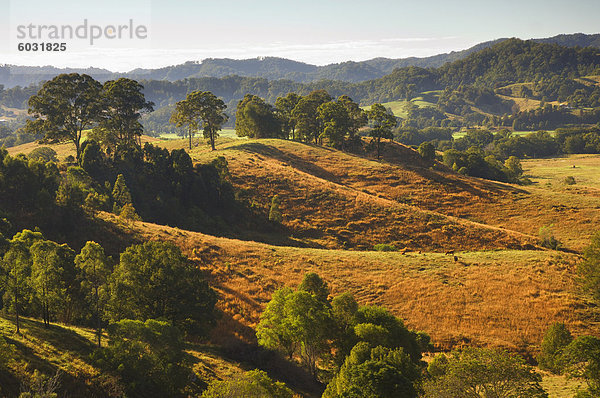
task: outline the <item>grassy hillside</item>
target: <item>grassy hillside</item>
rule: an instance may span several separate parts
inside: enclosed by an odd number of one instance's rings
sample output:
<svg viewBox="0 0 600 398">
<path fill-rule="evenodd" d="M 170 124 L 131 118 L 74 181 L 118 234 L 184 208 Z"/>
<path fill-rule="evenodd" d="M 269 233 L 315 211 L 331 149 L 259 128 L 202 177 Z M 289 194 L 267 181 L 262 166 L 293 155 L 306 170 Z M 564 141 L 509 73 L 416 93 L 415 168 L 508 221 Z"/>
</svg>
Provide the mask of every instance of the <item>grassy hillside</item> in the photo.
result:
<svg viewBox="0 0 600 398">
<path fill-rule="evenodd" d="M 15 359 L 8 364 L 8 372 L 0 372 L 0 395 L 4 397 L 17 397 L 21 391 L 28 390 L 31 384 L 35 382 L 34 374 L 35 370 L 50 377 L 57 375 L 59 396 L 93 397 L 122 396 L 123 390 L 119 377 L 97 367 L 89 357 L 96 350 L 94 330 L 60 324 L 52 324 L 46 329 L 41 321 L 28 318 L 21 318 L 21 334 L 16 334 L 13 317 L 0 317 L 0 335 L 15 347 Z M 302 369 L 276 358 L 269 358 L 273 363 L 267 363 L 263 360 L 253 360 L 212 345 L 189 343 L 185 346 L 186 360 L 190 365 L 196 377 L 195 387 L 190 390 L 190 394 L 199 394 L 204 386 L 214 380 L 223 380 L 245 371 L 260 367 L 266 370 L 273 378 L 282 380 L 298 393 L 304 396 L 315 396 L 319 388 Z M 103 344 L 108 344 L 106 335 Z"/>
<path fill-rule="evenodd" d="M 494 190 L 514 191 L 512 187 L 501 187 L 479 181 L 471 183 L 440 166 L 440 170 L 425 168 L 419 155 L 407 147 L 397 144 L 389 144 L 384 155 L 389 162 L 382 162 L 321 147 L 282 140 L 249 140 L 244 142 L 231 142 L 221 145 L 216 153 L 198 147 L 192 151 L 193 158 L 204 162 L 222 154 L 228 161 L 234 183 L 246 198 L 267 212 L 272 195 L 279 195 L 284 216 L 284 225 L 289 228 L 293 236 L 310 246 L 329 248 L 371 249 L 375 244 L 393 244 L 400 248 L 434 251 L 529 247 L 535 244 L 535 238 L 444 214 L 426 206 L 430 202 L 446 201 L 451 206 L 468 198 L 473 201 L 492 195 Z"/>
<path fill-rule="evenodd" d="M 381 304 L 405 320 L 410 327 L 430 333 L 437 347 L 446 349 L 464 344 L 500 346 L 531 353 L 535 352 L 548 325 L 555 321 L 564 321 L 575 333 L 590 332 L 598 327 L 590 321 L 588 313 L 577 294 L 574 281 L 574 268 L 579 256 L 551 251 L 514 251 L 456 252 L 458 261 L 443 253 L 415 252 L 406 253 L 345 251 L 284 247 L 210 236 L 137 221 L 129 227 L 132 233 L 144 240 L 150 239 L 169 240 L 178 244 L 201 268 L 222 296 L 219 306 L 225 312 L 212 338 L 217 342 L 229 345 L 238 339 L 254 341 L 253 329 L 258 322 L 260 314 L 274 290 L 283 286 L 296 286 L 306 272 L 317 272 L 328 282 L 334 295 L 346 291 L 352 292 L 361 304 Z M 106 221 L 118 223 L 113 215 L 104 214 Z"/>
<path fill-rule="evenodd" d="M 533 243 L 532 237 L 537 237 L 540 227 L 552 224 L 555 234 L 571 249 L 580 250 L 588 243 L 595 223 L 600 222 L 600 210 L 593 195 L 553 190 L 538 186 L 515 186 L 456 174 L 441 166 L 425 168 L 416 152 L 399 144 L 387 145 L 382 162 L 321 147 L 281 140 L 231 141 L 221 144 L 215 153 L 200 145 L 191 152 L 194 159 L 206 161 L 220 155 L 225 156 L 235 177 L 234 183 L 248 199 L 267 211 L 272 196 L 277 194 L 281 197 L 285 223 L 298 238 L 323 247 L 369 249 L 380 243 L 393 243 L 402 248 L 442 251 L 453 249 L 468 250 L 523 247 Z M 165 144 L 172 148 L 183 144 L 173 141 Z"/>
<path fill-rule="evenodd" d="M 237 140 L 223 137 L 214 152 L 201 144 L 190 151 L 195 162 L 207 162 L 218 156 L 226 157 L 238 194 L 266 214 L 273 194 L 280 195 L 284 223 L 295 247 L 256 242 L 257 236 L 241 241 L 142 222 L 123 222 L 110 213 L 97 213 L 96 219 L 107 228 L 92 237 L 113 254 L 122 250 L 126 240 L 134 242 L 158 240 L 175 242 L 200 269 L 219 294 L 218 306 L 222 314 L 210 342 L 224 348 L 190 345 L 187 351 L 199 380 L 205 382 L 256 367 L 264 367 L 304 396 L 317 396 L 318 387 L 306 384 L 302 371 L 258 360 L 262 355 L 239 348 L 255 343 L 255 328 L 263 310 L 276 288 L 297 286 L 306 272 L 316 272 L 326 280 L 335 295 L 349 290 L 361 304 L 382 305 L 404 320 L 409 328 L 429 332 L 437 348 L 444 350 L 466 345 L 504 347 L 533 357 L 545 331 L 552 322 L 565 322 L 575 335 L 600 333 L 594 310 L 583 300 L 577 287 L 575 269 L 581 258 L 577 253 L 551 251 L 539 248 L 538 229 L 551 224 L 554 234 L 568 249 L 581 250 L 600 221 L 597 180 L 598 156 L 575 156 L 567 158 L 524 161 L 525 174 L 535 182 L 530 186 L 515 186 L 459 175 L 441 165 L 428 166 L 414 150 L 396 143 L 387 143 L 380 162 L 370 155 L 358 156 L 318 146 L 282 140 Z M 13 396 L 37 368 L 50 375 L 60 368 L 69 395 L 96 396 L 118 385 L 118 379 L 100 372 L 88 359 L 93 349 L 91 330 L 57 325 L 46 331 L 38 321 L 26 320 L 23 337 L 14 335 L 11 319 L 0 319 L 0 332 L 17 346 L 19 360 L 11 365 L 14 378 L 1 383 Z M 544 384 L 553 397 L 571 397 L 575 385 L 547 374 Z M 186 147 L 186 140 L 157 140 L 155 144 L 171 149 Z M 394 252 L 376 252 L 372 247 L 381 243 L 392 244 L 401 250 Z M 73 153 L 69 144 L 54 146 L 61 158 Z M 567 187 L 561 182 L 567 174 L 575 176 L 577 184 Z M 10 149 L 11 153 L 31 150 L 36 144 Z M 273 372 L 279 366 L 285 371 Z"/>
</svg>

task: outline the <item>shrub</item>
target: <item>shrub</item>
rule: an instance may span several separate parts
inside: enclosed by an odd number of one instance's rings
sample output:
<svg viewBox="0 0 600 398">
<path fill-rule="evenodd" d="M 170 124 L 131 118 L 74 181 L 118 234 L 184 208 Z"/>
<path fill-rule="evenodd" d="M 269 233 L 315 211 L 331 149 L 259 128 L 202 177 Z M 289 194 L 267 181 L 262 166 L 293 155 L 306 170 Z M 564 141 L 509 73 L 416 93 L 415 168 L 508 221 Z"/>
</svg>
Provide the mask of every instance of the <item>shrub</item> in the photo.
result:
<svg viewBox="0 0 600 398">
<path fill-rule="evenodd" d="M 202 394 L 201 398 L 232 398 L 236 397 L 255 398 L 292 398 L 293 394 L 291 390 L 286 387 L 284 383 L 272 381 L 264 371 L 255 369 L 244 373 L 229 380 L 217 381 L 212 382 L 206 390 Z"/>
<path fill-rule="evenodd" d="M 397 251 L 397 248 L 392 244 L 377 244 L 372 248 L 376 251 L 388 252 Z"/>
<path fill-rule="evenodd" d="M 271 205 L 269 213 L 269 220 L 274 222 L 281 223 L 282 221 L 282 214 L 280 210 L 280 200 L 278 196 L 279 195 L 274 195 L 271 202 Z"/>
<path fill-rule="evenodd" d="M 576 183 L 576 181 L 574 177 L 572 176 L 568 176 L 564 178 L 563 182 L 567 185 L 575 185 Z"/>
<path fill-rule="evenodd" d="M 461 351 L 454 351 L 445 360 L 438 357 L 431 363 L 429 370 L 430 377 L 423 385 L 426 398 L 452 398 L 457 397 L 480 396 L 476 391 L 485 391 L 483 396 L 501 398 L 518 398 L 547 397 L 546 393 L 539 384 L 541 377 L 529 366 L 525 364 L 522 358 L 512 355 L 505 351 L 475 348 L 468 348 Z"/>
<path fill-rule="evenodd" d="M 30 152 L 28 156 L 29 158 L 41 161 L 45 163 L 51 161 L 58 162 L 57 155 L 56 151 L 49 147 L 39 147 L 34 149 Z"/>
<path fill-rule="evenodd" d="M 558 374 L 562 373 L 564 366 L 562 355 L 564 348 L 570 344 L 573 338 L 569 331 L 563 323 L 557 323 L 552 324 L 546 332 L 541 345 L 541 351 L 538 357 L 539 367 L 542 369 L 551 371 Z"/>
<path fill-rule="evenodd" d="M 551 226 L 542 226 L 539 231 L 539 236 L 541 241 L 541 245 L 546 248 L 554 250 L 558 250 L 561 246 L 561 242 L 555 238 L 551 229 Z"/>
</svg>

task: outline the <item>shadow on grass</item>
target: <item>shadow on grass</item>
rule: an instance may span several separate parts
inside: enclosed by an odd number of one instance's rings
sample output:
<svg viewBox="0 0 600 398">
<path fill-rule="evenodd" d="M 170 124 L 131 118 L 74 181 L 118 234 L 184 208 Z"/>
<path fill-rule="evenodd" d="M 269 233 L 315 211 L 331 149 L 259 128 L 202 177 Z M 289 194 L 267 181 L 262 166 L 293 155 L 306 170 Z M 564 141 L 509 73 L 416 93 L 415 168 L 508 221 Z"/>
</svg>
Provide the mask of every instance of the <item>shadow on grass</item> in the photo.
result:
<svg viewBox="0 0 600 398">
<path fill-rule="evenodd" d="M 21 318 L 21 334 L 5 335 L 5 339 L 16 348 L 17 357 L 20 360 L 15 363 L 13 371 L 7 372 L 0 372 L 0 396 L 18 397 L 21 391 L 28 388 L 29 379 L 35 370 L 51 378 L 59 372 L 59 386 L 57 392 L 59 397 L 103 397 L 112 396 L 110 392 L 112 388 L 110 377 L 101 374 L 92 378 L 75 364 L 69 362 L 67 355 L 83 362 L 87 365 L 92 366 L 90 355 L 95 349 L 94 344 L 74 331 L 57 325 L 51 325 L 47 328 L 44 327 L 43 322 L 26 318 Z M 36 346 L 38 351 L 29 347 L 27 341 Z M 5 317 L 9 321 L 13 322 L 13 318 Z"/>
</svg>

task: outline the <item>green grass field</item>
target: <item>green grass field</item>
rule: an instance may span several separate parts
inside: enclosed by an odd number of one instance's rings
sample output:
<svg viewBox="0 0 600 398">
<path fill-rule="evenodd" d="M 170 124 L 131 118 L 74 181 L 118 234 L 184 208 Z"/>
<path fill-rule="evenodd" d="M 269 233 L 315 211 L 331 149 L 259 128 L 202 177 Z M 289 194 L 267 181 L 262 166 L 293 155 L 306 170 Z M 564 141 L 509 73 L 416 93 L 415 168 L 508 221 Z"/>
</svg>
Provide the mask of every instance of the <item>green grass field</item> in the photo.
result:
<svg viewBox="0 0 600 398">
<path fill-rule="evenodd" d="M 430 91 L 426 92 L 419 93 L 419 96 L 411 99 L 410 102 L 411 102 L 419 107 L 435 107 L 439 96 L 440 91 Z M 398 100 L 382 103 L 383 107 L 390 108 L 396 117 L 405 118 L 407 117 L 407 113 L 405 108 L 407 103 L 407 100 Z M 366 110 L 370 108 L 369 106 L 361 107 Z"/>
<path fill-rule="evenodd" d="M 522 165 L 524 170 L 524 174 L 534 182 L 543 185 L 548 185 L 563 190 L 568 186 L 564 182 L 566 177 L 571 176 L 575 178 L 576 184 L 569 186 L 573 188 L 588 187 L 600 189 L 600 181 L 598 177 L 600 174 L 600 155 L 571 155 L 563 157 L 543 159 L 522 160 Z"/>
<path fill-rule="evenodd" d="M 514 136 L 525 136 L 529 134 L 536 132 L 534 131 L 513 131 L 512 134 Z M 453 138 L 456 139 L 464 137 L 466 135 L 466 131 L 460 131 L 453 134 Z M 547 133 L 554 134 L 553 130 L 549 131 Z"/>
</svg>

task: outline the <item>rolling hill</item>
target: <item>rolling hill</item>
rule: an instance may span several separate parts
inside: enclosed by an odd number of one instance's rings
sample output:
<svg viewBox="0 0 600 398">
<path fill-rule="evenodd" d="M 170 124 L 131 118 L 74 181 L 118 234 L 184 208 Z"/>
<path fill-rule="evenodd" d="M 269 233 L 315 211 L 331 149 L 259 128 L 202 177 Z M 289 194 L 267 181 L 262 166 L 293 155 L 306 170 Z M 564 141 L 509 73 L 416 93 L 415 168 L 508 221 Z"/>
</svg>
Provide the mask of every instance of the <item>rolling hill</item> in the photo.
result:
<svg viewBox="0 0 600 398">
<path fill-rule="evenodd" d="M 249 77 L 257 77 L 273 80 L 285 79 L 297 82 L 313 82 L 321 80 L 332 80 L 348 82 L 358 82 L 380 78 L 396 69 L 414 66 L 422 68 L 437 68 L 445 64 L 463 59 L 472 54 L 507 40 L 504 38 L 481 43 L 464 50 L 420 58 L 412 57 L 401 59 L 379 58 L 359 62 L 351 61 L 320 66 L 276 57 L 262 57 L 240 60 L 224 58 L 219 59 L 213 58 L 204 59 L 202 62 L 190 61 L 183 64 L 154 69 L 137 69 L 121 74 L 98 68 L 58 68 L 50 66 L 40 67 L 9 65 L 0 65 L 0 83 L 8 88 L 18 85 L 23 86 L 47 80 L 60 73 L 86 73 L 101 81 L 124 77 L 136 79 L 173 81 L 192 78 L 211 77 L 222 77 L 234 75 Z M 567 47 L 591 47 L 600 48 L 600 34 L 589 35 L 580 33 L 564 34 L 548 38 L 534 39 L 532 41 L 549 44 L 556 44 Z"/>
<path fill-rule="evenodd" d="M 220 318 L 210 340 L 220 348 L 190 344 L 186 350 L 201 381 L 209 381 L 256 366 L 257 354 L 250 349 L 256 341 L 254 329 L 274 291 L 284 286 L 296 287 L 306 272 L 316 272 L 325 279 L 334 295 L 350 291 L 360 304 L 379 304 L 403 319 L 409 328 L 428 332 L 439 351 L 468 345 L 503 347 L 530 357 L 537 354 L 542 337 L 550 322 L 565 322 L 575 335 L 600 333 L 593 310 L 578 291 L 576 269 L 582 250 L 600 219 L 597 187 L 584 183 L 573 187 L 550 189 L 541 184 L 522 187 L 459 175 L 440 164 L 429 165 L 410 147 L 388 142 L 381 161 L 369 153 L 357 155 L 308 144 L 272 139 L 257 140 L 221 138 L 214 152 L 201 145 L 189 152 L 195 162 L 204 163 L 222 155 L 226 158 L 238 196 L 266 214 L 273 194 L 280 195 L 284 229 L 277 232 L 289 235 L 285 245 L 281 236 L 248 236 L 244 239 L 221 237 L 140 221 L 124 221 L 107 212 L 94 213 L 95 232 L 68 243 L 78 249 L 86 239 L 95 239 L 114 257 L 128 244 L 150 240 L 173 241 L 200 270 L 219 295 Z M 22 359 L 45 371 L 59 369 L 67 373 L 69 392 L 89 394 L 110 387 L 110 376 L 103 376 L 85 360 L 91 349 L 91 330 L 55 325 L 46 333 L 35 320 L 25 320 L 26 334 L 9 340 L 18 346 Z M 569 251 L 543 250 L 537 235 L 539 227 L 554 223 L 554 232 Z M 289 374 L 274 374 L 304 396 L 317 395 L 304 385 L 300 371 L 288 368 Z M 167 149 L 185 148 L 185 140 L 152 141 Z M 398 251 L 373 251 L 375 244 L 395 245 Z M 32 150 L 36 144 L 9 149 L 12 154 Z M 73 151 L 63 143 L 59 155 L 62 159 Z M 0 329 L 12 329 L 11 319 L 0 320 Z M 572 160 L 583 167 L 593 159 Z M 593 182 L 593 170 L 586 175 Z"/>
</svg>

